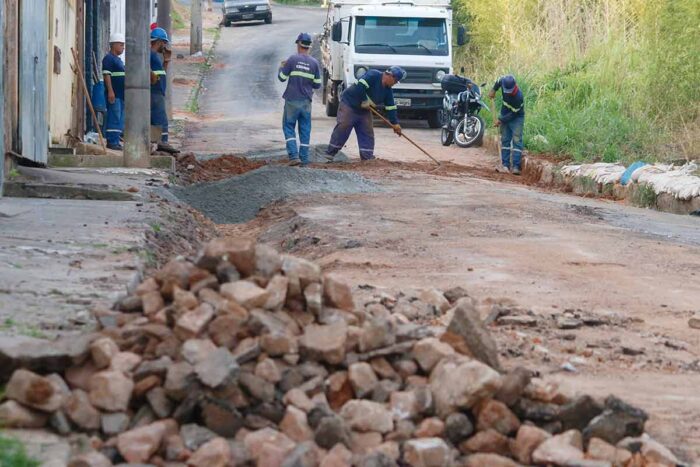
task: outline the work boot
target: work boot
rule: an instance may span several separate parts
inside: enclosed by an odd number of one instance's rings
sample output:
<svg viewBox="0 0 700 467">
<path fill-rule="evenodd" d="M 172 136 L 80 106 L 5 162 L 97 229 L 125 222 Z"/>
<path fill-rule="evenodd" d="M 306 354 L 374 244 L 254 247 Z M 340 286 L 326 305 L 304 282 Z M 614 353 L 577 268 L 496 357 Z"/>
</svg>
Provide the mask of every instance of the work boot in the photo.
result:
<svg viewBox="0 0 700 467">
<path fill-rule="evenodd" d="M 168 143 L 160 142 L 162 143 L 158 143 L 158 151 L 161 151 L 166 152 L 170 154 L 176 154 L 181 152 L 173 147 Z"/>
<path fill-rule="evenodd" d="M 510 173 L 510 172 L 509 168 L 504 165 L 500 165 L 495 168 L 496 172 L 501 173 Z"/>
<path fill-rule="evenodd" d="M 123 146 L 119 144 L 113 145 L 109 145 L 108 143 L 107 147 L 108 149 L 117 151 L 121 151 L 123 150 Z"/>
<path fill-rule="evenodd" d="M 514 167 L 512 171 L 512 174 L 515 175 L 521 175 L 521 169 L 517 167 Z"/>
<path fill-rule="evenodd" d="M 332 163 L 334 160 L 335 156 L 333 155 L 327 154 L 323 154 L 324 159 L 325 157 L 325 162 L 328 163 Z"/>
<path fill-rule="evenodd" d="M 298 166 L 302 163 L 301 162 L 298 158 L 293 158 L 289 160 L 288 165 L 291 166 Z"/>
</svg>

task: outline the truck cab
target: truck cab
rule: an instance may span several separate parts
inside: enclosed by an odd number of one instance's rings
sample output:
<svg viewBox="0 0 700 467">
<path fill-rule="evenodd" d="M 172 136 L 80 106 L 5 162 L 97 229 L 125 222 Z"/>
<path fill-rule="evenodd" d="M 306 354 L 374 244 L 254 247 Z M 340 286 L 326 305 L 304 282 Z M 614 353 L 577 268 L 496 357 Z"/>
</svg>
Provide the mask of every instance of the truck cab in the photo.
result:
<svg viewBox="0 0 700 467">
<path fill-rule="evenodd" d="M 384 70 L 396 64 L 406 70 L 407 76 L 402 82 L 394 87 L 394 95 L 401 118 L 416 118 L 426 120 L 431 128 L 438 128 L 440 124 L 439 112 L 442 107 L 441 79 L 452 71 L 452 11 L 448 3 L 443 0 L 420 0 L 393 2 L 383 2 L 367 0 L 338 0 L 330 4 L 321 44 L 323 56 L 324 80 L 324 101 L 327 115 L 336 116 L 340 94 L 370 69 Z"/>
</svg>

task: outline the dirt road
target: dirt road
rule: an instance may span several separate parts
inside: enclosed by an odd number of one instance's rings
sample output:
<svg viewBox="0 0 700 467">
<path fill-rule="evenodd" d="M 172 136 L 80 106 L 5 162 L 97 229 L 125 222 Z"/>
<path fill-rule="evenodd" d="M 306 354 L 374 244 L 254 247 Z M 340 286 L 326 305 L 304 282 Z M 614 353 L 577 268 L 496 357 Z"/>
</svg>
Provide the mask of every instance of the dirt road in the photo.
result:
<svg viewBox="0 0 700 467">
<path fill-rule="evenodd" d="M 439 159 L 463 165 L 465 169 L 430 173 L 430 163 L 416 164 L 425 157 L 383 129 L 377 131 L 377 154 L 388 161 L 351 167 L 383 187 L 381 193 L 303 197 L 273 205 L 248 224 L 221 227 L 223 232 L 257 236 L 278 248 L 319 260 L 327 270 L 339 271 L 357 286 L 366 285 L 388 291 L 410 288 L 465 286 L 487 312 L 494 303 L 504 303 L 516 313 L 536 317 L 534 326 L 501 325 L 494 328 L 508 365 L 525 364 L 584 391 L 603 396 L 612 392 L 651 412 L 649 431 L 687 460 L 700 460 L 700 331 L 688 328 L 687 320 L 700 306 L 700 225 L 697 218 L 676 216 L 531 189 L 510 181 L 473 177 L 496 163 L 483 151 L 440 147 L 438 133 L 419 123 L 407 124 L 412 137 L 428 146 Z M 217 51 L 217 64 L 205 82 L 201 117 L 186 128 L 185 149 L 202 154 L 255 152 L 282 148 L 280 84 L 275 79 L 277 64 L 294 50 L 293 39 L 299 31 L 319 32 L 323 17 L 322 11 L 275 7 L 275 23 L 271 26 L 245 26 L 224 29 Z M 595 315 L 604 325 L 566 330 L 555 322 L 567 311 Z M 312 142 L 326 143 L 334 122 L 316 102 Z M 350 157 L 358 157 L 355 141 L 346 148 Z M 576 372 L 560 372 L 563 364 L 570 364 Z"/>
</svg>

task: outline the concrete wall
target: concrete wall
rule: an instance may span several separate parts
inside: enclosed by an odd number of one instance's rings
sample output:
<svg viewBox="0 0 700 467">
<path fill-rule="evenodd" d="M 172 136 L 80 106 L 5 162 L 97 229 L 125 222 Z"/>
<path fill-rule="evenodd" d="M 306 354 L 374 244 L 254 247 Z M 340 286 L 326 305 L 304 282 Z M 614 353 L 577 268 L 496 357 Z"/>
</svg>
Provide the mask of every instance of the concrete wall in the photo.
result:
<svg viewBox="0 0 700 467">
<path fill-rule="evenodd" d="M 71 48 L 76 48 L 76 0 L 50 0 L 49 49 L 49 117 L 50 145 L 67 145 L 66 133 L 71 129 L 73 122 L 73 114 L 77 109 L 75 90 L 78 85 L 77 76 L 72 72 L 71 67 L 73 60 Z"/>
</svg>

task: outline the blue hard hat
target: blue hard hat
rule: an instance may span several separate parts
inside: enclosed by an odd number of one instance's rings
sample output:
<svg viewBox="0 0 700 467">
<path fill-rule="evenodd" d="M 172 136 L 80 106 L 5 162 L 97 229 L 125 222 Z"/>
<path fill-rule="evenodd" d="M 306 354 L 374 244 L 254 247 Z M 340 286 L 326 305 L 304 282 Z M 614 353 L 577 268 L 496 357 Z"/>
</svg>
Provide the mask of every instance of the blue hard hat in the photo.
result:
<svg viewBox="0 0 700 467">
<path fill-rule="evenodd" d="M 391 75 L 392 75 L 394 79 L 398 82 L 402 81 L 406 76 L 407 75 L 406 71 L 402 68 L 398 66 L 392 66 L 385 72 Z"/>
<path fill-rule="evenodd" d="M 152 29 L 150 37 L 151 41 L 161 40 L 165 42 L 169 42 L 168 34 L 167 33 L 163 28 L 158 27 L 154 29 Z"/>
<path fill-rule="evenodd" d="M 310 48 L 312 44 L 312 40 L 311 36 L 307 33 L 301 32 L 298 36 L 296 40 L 296 43 L 305 48 Z"/>
<path fill-rule="evenodd" d="M 513 75 L 506 75 L 501 78 L 501 85 L 503 92 L 503 93 L 508 94 L 513 92 L 516 86 L 516 81 Z"/>
</svg>

